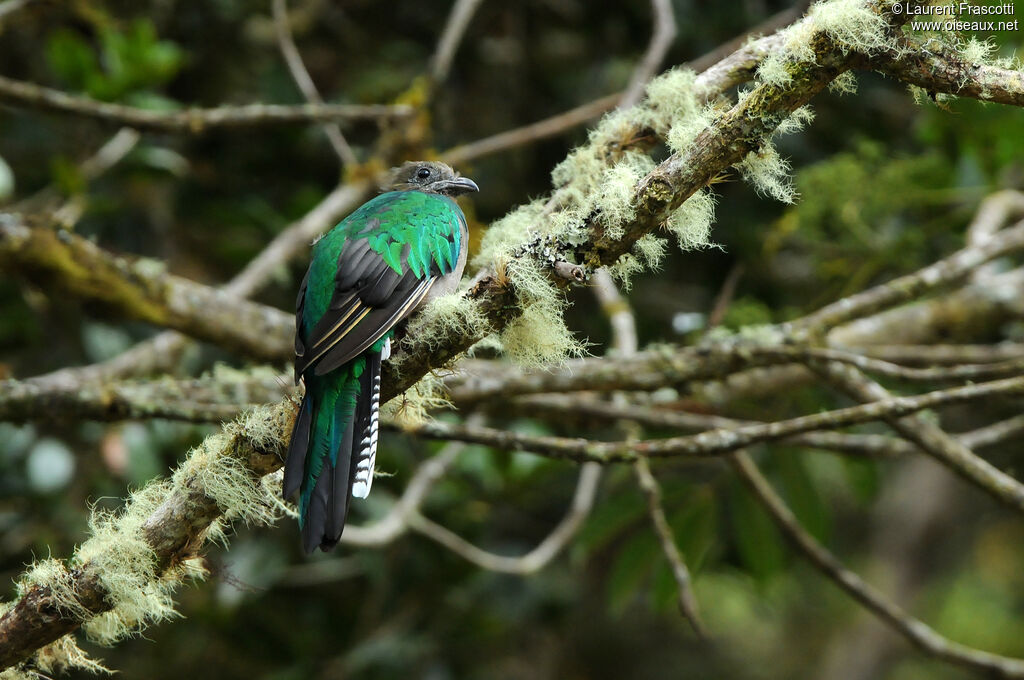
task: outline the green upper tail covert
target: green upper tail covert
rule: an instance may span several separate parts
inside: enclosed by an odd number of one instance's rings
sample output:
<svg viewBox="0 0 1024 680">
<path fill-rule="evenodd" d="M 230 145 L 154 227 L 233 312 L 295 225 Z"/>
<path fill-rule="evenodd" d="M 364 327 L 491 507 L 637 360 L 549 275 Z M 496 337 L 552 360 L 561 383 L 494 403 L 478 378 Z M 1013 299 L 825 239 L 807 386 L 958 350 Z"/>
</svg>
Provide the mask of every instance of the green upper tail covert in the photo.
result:
<svg viewBox="0 0 1024 680">
<path fill-rule="evenodd" d="M 295 375 L 307 388 L 292 433 L 283 484 L 283 495 L 287 498 L 299 492 L 299 515 L 304 551 L 331 550 L 339 541 L 352 497 L 366 498 L 372 485 L 377 444 L 381 365 L 389 357 L 394 328 L 427 300 L 455 291 L 465 266 L 468 244 L 467 221 L 452 197 L 479 190 L 477 184 L 440 162 L 408 162 L 392 171 L 387 191 L 359 207 L 314 245 L 311 263 L 299 291 L 296 306 Z"/>
</svg>

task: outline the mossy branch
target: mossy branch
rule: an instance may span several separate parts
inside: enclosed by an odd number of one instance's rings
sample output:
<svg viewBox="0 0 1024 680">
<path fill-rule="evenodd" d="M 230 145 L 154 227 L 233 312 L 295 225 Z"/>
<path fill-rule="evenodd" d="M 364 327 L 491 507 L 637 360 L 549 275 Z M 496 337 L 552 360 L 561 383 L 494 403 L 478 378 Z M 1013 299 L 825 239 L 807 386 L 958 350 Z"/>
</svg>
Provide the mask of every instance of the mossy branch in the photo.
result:
<svg viewBox="0 0 1024 680">
<path fill-rule="evenodd" d="M 941 93 L 1015 106 L 1024 106 L 1024 72 L 979 60 L 969 60 L 966 55 L 934 41 L 924 44 L 908 39 L 900 42 L 897 48 L 883 51 L 865 59 L 865 67 L 926 90 L 931 93 Z"/>
<path fill-rule="evenodd" d="M 185 566 L 206 541 L 223 537 L 217 520 L 226 515 L 254 522 L 270 522 L 276 515 L 275 490 L 263 486 L 261 478 L 281 467 L 294 406 L 288 401 L 247 412 L 223 431 L 204 440 L 168 481 L 153 482 L 131 497 L 118 516 L 94 518 L 92 535 L 67 562 L 44 561 L 22 578 L 19 598 L 0 620 L 0 670 L 29 658 L 37 649 L 55 642 L 88 621 L 93 636 L 109 642 L 142 629 L 147 621 L 171 615 L 170 590 L 191 572 Z"/>
<path fill-rule="evenodd" d="M 99 421 L 156 418 L 195 422 L 223 422 L 233 419 L 244 409 L 279 400 L 289 392 L 290 376 L 280 376 L 269 370 L 250 372 L 218 370 L 212 375 L 194 379 L 178 380 L 167 377 L 151 380 L 102 381 L 57 384 L 52 381 L 12 380 L 0 381 L 0 421 L 12 422 L 94 420 Z"/>
<path fill-rule="evenodd" d="M 293 356 L 294 322 L 291 315 L 271 307 L 241 300 L 229 293 L 168 273 L 164 264 L 151 260 L 116 256 L 105 251 L 90 241 L 69 232 L 42 227 L 32 228 L 16 215 L 6 215 L 0 222 L 0 264 L 6 273 L 20 275 L 43 287 L 62 291 L 101 305 L 121 315 L 173 329 L 199 339 L 206 340 L 252 358 L 284 362 Z"/>
</svg>

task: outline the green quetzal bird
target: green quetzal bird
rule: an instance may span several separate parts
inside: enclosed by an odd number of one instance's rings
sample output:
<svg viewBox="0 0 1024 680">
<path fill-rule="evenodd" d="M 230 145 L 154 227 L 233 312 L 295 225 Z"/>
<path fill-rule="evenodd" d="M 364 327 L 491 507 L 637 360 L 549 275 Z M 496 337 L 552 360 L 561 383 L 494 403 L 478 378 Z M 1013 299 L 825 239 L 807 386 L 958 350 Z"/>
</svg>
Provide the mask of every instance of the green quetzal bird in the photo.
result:
<svg viewBox="0 0 1024 680">
<path fill-rule="evenodd" d="M 314 244 L 311 262 L 298 294 L 296 318 L 295 375 L 305 383 L 305 394 L 295 421 L 283 481 L 283 496 L 289 498 L 299 491 L 298 507 L 303 547 L 308 554 L 318 546 L 325 551 L 332 549 L 340 539 L 352 497 L 366 498 L 372 485 L 378 436 L 378 416 L 382 362 L 389 357 L 394 328 L 428 299 L 453 292 L 462 276 L 468 249 L 467 221 L 452 197 L 478 190 L 476 183 L 438 162 L 408 162 L 392 172 L 390 190 L 365 203 Z"/>
</svg>

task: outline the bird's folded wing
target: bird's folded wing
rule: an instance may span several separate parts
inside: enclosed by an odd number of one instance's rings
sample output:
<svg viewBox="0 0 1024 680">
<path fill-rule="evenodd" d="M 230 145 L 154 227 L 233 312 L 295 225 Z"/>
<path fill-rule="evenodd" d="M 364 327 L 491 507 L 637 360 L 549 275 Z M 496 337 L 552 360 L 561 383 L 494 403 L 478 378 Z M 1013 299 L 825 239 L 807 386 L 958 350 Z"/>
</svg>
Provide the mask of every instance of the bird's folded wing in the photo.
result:
<svg viewBox="0 0 1024 680">
<path fill-rule="evenodd" d="M 329 308 L 308 333 L 304 333 L 301 320 L 297 325 L 296 350 L 296 376 L 313 367 L 317 375 L 322 375 L 350 361 L 366 350 L 413 310 L 425 298 L 436 278 L 436 272 L 422 272 L 428 275 L 421 279 L 408 269 L 401 275 L 368 245 L 366 239 L 354 239 L 346 244 L 339 257 L 335 286 Z M 306 289 L 305 284 L 300 291 L 298 318 L 302 318 Z"/>
</svg>

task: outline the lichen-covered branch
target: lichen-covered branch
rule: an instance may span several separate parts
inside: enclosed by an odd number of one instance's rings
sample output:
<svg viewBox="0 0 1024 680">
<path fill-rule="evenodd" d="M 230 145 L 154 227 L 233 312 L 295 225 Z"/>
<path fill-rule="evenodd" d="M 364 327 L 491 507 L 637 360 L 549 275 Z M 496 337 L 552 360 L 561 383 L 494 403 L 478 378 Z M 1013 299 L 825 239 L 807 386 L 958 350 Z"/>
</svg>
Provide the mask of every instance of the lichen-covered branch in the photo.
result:
<svg viewBox="0 0 1024 680">
<path fill-rule="evenodd" d="M 601 442 L 578 438 L 537 436 L 489 428 L 476 428 L 440 422 L 427 423 L 409 428 L 409 432 L 425 438 L 466 441 L 508 450 L 522 450 L 558 459 L 607 463 L 634 461 L 638 456 L 704 458 L 722 455 L 760 442 L 775 441 L 817 430 L 831 430 L 881 419 L 894 419 L 924 410 L 999 395 L 1018 395 L 1024 393 L 1024 376 L 934 391 L 914 396 L 888 397 L 860 405 L 769 423 L 751 424 L 733 428 L 708 430 L 699 434 L 633 442 Z M 972 479 L 984 486 L 984 479 Z M 994 493 L 1001 496 L 1001 489 L 994 489 Z"/>
<path fill-rule="evenodd" d="M 907 39 L 900 42 L 896 49 L 885 50 L 866 59 L 866 67 L 933 93 L 942 93 L 1015 106 L 1024 106 L 1024 72 L 1018 69 L 1008 68 L 992 63 L 986 63 L 985 54 L 979 54 L 979 59 L 971 60 L 962 52 L 956 52 L 949 47 L 932 40 L 925 44 Z"/>
<path fill-rule="evenodd" d="M 234 419 L 242 410 L 258 405 L 281 400 L 289 391 L 290 376 L 282 376 L 266 370 L 246 373 L 219 369 L 213 375 L 197 379 L 177 380 L 170 378 L 147 380 L 84 382 L 73 386 L 33 381 L 0 380 L 0 421 L 15 422 L 90 420 L 109 421 L 131 419 L 160 418 L 197 422 L 222 422 Z"/>
<path fill-rule="evenodd" d="M 373 105 L 322 104 L 311 103 L 296 105 L 257 104 L 211 108 L 193 108 L 172 112 L 144 109 L 113 103 L 102 102 L 45 87 L 0 76 L 0 100 L 12 105 L 78 116 L 149 131 L 177 133 L 198 134 L 214 129 L 239 129 L 267 125 L 338 121 L 394 119 L 409 115 L 413 111 L 407 106 Z"/>
<path fill-rule="evenodd" d="M 122 315 L 180 331 L 198 339 L 206 340 L 253 358 L 286 362 L 292 355 L 294 323 L 290 315 L 271 307 L 241 300 L 229 293 L 167 273 L 163 264 L 150 260 L 116 256 L 106 252 L 90 241 L 65 231 L 42 227 L 31 228 L 15 216 L 9 215 L 0 222 L 0 262 L 6 274 L 18 274 L 43 287 L 60 290 L 89 301 L 94 301 Z"/>
<path fill-rule="evenodd" d="M 109 643 L 140 629 L 149 621 L 173 614 L 170 592 L 181 580 L 195 573 L 195 565 L 188 562 L 206 541 L 223 535 L 217 520 L 225 515 L 253 522 L 270 522 L 277 514 L 276 488 L 266 488 L 260 478 L 280 468 L 293 413 L 290 401 L 246 413 L 220 433 L 207 438 L 177 470 L 169 481 L 154 481 L 132 496 L 119 515 L 95 515 L 91 524 L 93 534 L 66 563 L 53 559 L 41 562 L 21 579 L 18 600 L 0 619 L 0 669 L 7 668 L 31 656 L 33 652 L 87 623 L 89 634 Z"/>
</svg>

